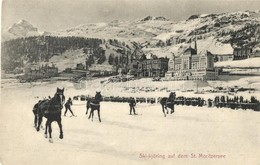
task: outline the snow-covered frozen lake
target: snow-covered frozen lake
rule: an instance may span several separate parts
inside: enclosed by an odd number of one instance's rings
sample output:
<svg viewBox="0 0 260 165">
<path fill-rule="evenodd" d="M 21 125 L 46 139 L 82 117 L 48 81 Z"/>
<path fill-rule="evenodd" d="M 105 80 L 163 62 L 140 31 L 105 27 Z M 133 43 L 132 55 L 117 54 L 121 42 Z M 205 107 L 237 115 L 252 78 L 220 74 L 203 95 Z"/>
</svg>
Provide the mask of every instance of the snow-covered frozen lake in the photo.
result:
<svg viewBox="0 0 260 165">
<path fill-rule="evenodd" d="M 37 132 L 33 126 L 33 118 L 32 107 L 38 100 L 37 96 L 52 96 L 55 92 L 58 85 L 65 86 L 65 93 L 66 99 L 80 92 L 67 85 L 68 84 L 45 84 L 33 86 L 26 85 L 1 89 L 0 134 L 0 163 L 4 165 L 30 164 L 45 165 L 54 165 L 61 164 L 66 165 L 75 164 L 79 165 L 92 164 L 163 164 L 239 164 L 259 164 L 260 151 L 259 153 L 260 141 L 259 112 L 238 110 L 185 106 L 176 106 L 175 114 L 164 117 L 161 108 L 160 104 L 138 104 L 136 108 L 138 115 L 134 116 L 129 115 L 129 107 L 127 103 L 119 103 L 103 102 L 101 105 L 101 115 L 102 123 L 98 122 L 97 113 L 94 117 L 94 121 L 88 120 L 85 114 L 85 102 L 79 102 L 71 107 L 77 117 L 62 117 L 62 121 L 64 134 L 64 139 L 59 139 L 59 129 L 57 123 L 52 123 L 53 131 L 53 139 L 54 143 L 50 143 L 44 137 L 44 130 Z M 208 154 L 213 155 L 220 155 L 222 158 L 209 158 Z"/>
</svg>

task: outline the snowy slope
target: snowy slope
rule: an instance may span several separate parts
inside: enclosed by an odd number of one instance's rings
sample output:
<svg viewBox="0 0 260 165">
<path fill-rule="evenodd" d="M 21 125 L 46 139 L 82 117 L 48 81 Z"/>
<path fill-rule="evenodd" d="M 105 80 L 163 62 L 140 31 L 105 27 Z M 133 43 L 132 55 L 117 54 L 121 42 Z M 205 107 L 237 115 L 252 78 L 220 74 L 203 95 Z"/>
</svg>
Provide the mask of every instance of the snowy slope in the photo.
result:
<svg viewBox="0 0 260 165">
<path fill-rule="evenodd" d="M 85 65 L 85 63 L 87 56 L 88 55 L 84 54 L 82 49 L 78 50 L 69 50 L 64 53 L 60 55 L 52 56 L 54 57 L 50 58 L 49 62 L 42 62 L 38 65 L 49 63 L 47 64 L 53 63 L 57 67 L 59 71 L 62 71 L 66 69 L 67 68 L 71 68 L 75 69 L 77 64 L 79 64 L 81 63 Z"/>
<path fill-rule="evenodd" d="M 162 17 L 153 17 L 149 16 L 135 21 L 121 21 L 117 20 L 107 23 L 86 24 L 64 30 L 59 30 L 52 33 L 52 35 L 59 36 L 79 36 L 101 38 L 109 39 L 112 38 L 118 39 L 124 41 L 135 41 L 141 44 L 145 43 L 149 44 L 144 48 L 155 48 L 159 47 L 161 53 L 168 52 L 173 53 L 176 55 L 181 54 L 183 50 L 171 52 L 172 47 L 177 47 L 173 49 L 178 49 L 184 45 L 189 44 L 190 38 L 193 42 L 195 39 L 194 31 L 196 35 L 198 42 L 199 51 L 204 51 L 208 49 L 216 54 L 229 54 L 232 48 L 231 41 L 232 37 L 231 34 L 244 28 L 249 25 L 253 25 L 260 26 L 260 16 L 259 11 L 242 11 L 238 12 L 215 14 L 204 14 L 200 15 L 195 19 L 189 19 L 178 22 L 171 21 Z M 160 56 L 160 52 L 154 51 L 152 49 L 147 52 L 155 53 Z M 166 43 L 172 40 L 177 40 L 177 43 L 172 43 L 168 44 Z M 159 46 L 157 45 L 159 41 L 163 42 L 165 46 Z"/>
</svg>

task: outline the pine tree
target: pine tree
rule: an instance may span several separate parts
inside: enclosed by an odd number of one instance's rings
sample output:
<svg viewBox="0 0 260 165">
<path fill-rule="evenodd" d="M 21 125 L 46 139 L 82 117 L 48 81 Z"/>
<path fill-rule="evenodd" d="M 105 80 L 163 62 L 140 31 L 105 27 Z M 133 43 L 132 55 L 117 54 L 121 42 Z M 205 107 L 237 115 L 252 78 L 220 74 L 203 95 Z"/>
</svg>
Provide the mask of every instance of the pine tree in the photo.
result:
<svg viewBox="0 0 260 165">
<path fill-rule="evenodd" d="M 117 55 L 115 58 L 115 59 L 114 63 L 117 67 L 119 63 L 117 62 L 119 62 L 118 57 Z"/>
<path fill-rule="evenodd" d="M 113 54 L 110 54 L 108 59 L 108 63 L 111 65 L 115 64 L 114 63 L 114 59 L 115 61 L 114 56 Z"/>
</svg>

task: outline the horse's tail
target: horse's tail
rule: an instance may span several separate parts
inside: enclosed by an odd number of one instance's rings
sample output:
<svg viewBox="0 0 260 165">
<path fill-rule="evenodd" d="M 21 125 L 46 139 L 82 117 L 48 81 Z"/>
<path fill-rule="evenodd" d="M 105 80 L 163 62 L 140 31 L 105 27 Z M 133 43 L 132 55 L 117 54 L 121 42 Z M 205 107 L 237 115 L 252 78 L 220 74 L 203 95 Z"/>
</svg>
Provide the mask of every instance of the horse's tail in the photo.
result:
<svg viewBox="0 0 260 165">
<path fill-rule="evenodd" d="M 36 115 L 37 114 L 38 104 L 37 102 L 34 106 L 32 112 L 33 110 L 34 115 Z"/>
<path fill-rule="evenodd" d="M 160 104 L 162 104 L 162 102 L 163 98 L 158 98 Z"/>
<path fill-rule="evenodd" d="M 38 132 L 40 129 L 41 124 L 43 115 L 43 106 L 42 108 L 44 101 L 45 103 L 44 99 L 43 101 L 40 101 L 36 104 L 35 105 L 33 109 L 34 117 L 34 126 Z"/>
</svg>

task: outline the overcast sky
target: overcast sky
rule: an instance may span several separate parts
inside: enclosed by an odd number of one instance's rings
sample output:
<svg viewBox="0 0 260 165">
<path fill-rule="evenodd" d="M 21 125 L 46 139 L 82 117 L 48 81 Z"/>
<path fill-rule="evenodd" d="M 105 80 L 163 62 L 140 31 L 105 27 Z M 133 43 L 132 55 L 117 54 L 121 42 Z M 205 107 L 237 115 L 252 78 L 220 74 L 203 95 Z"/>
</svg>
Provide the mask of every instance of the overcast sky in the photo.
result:
<svg viewBox="0 0 260 165">
<path fill-rule="evenodd" d="M 244 10 L 260 10 L 260 0 L 2 0 L 2 27 L 6 28 L 22 19 L 26 20 L 41 30 L 52 31 L 76 26 L 80 24 L 100 22 L 109 22 L 116 19 L 125 20 L 133 20 L 144 17 L 148 15 L 155 16 L 163 16 L 172 20 L 175 21 L 186 19 L 193 14 L 216 13 Z"/>
</svg>

